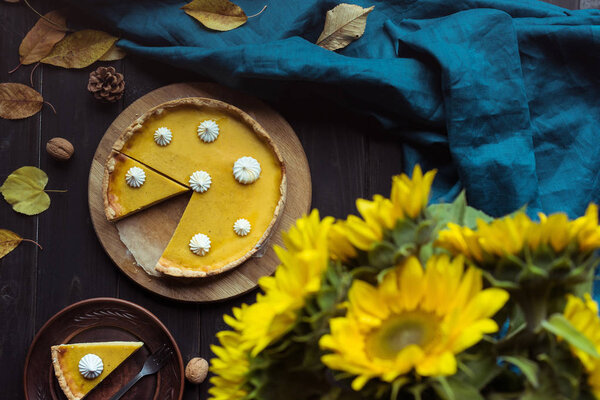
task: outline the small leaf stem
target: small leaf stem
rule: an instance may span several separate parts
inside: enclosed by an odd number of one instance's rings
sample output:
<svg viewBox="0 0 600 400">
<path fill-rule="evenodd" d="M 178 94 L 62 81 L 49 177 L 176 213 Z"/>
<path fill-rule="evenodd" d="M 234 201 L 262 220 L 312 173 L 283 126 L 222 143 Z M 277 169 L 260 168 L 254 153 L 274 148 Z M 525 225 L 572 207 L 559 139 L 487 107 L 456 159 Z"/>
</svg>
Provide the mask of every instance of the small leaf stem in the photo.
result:
<svg viewBox="0 0 600 400">
<path fill-rule="evenodd" d="M 40 17 L 42 19 L 57 27 L 57 31 L 58 30 L 65 32 L 72 32 L 72 30 L 67 28 L 60 25 L 48 18 L 43 15 L 34 8 L 31 5 L 28 1 L 29 0 L 23 0 L 27 7 Z"/>
<path fill-rule="evenodd" d="M 43 102 L 48 105 L 53 111 L 55 115 L 57 114 L 56 110 L 52 104 L 46 101 Z"/>
<path fill-rule="evenodd" d="M 40 64 L 38 61 L 32 69 L 30 73 L 30 84 L 32 87 L 34 86 L 33 81 L 33 75 L 35 71 Z"/>
<path fill-rule="evenodd" d="M 257 13 L 253 15 L 247 17 L 248 19 L 251 18 L 255 17 L 259 15 L 266 10 L 267 6 L 268 5 L 264 5 L 264 7 Z"/>
<path fill-rule="evenodd" d="M 67 190 L 55 190 L 45 189 L 44 192 L 55 193 L 65 193 L 69 191 Z"/>
<path fill-rule="evenodd" d="M 22 65 L 20 62 L 16 67 L 9 71 L 8 70 L 8 74 L 11 74 L 18 70 Z"/>
<path fill-rule="evenodd" d="M 43 250 L 43 248 L 40 244 L 33 240 L 29 239 L 22 239 L 22 241 L 29 242 L 34 244 L 39 247 L 40 250 Z"/>
<path fill-rule="evenodd" d="M 34 240 L 21 238 L 22 239 L 17 240 L 13 240 L 5 241 L 0 242 L 0 246 L 2 244 L 16 242 L 23 242 L 23 241 L 32 243 L 39 247 L 41 251 L 43 248 L 40 244 L 35 241 Z"/>
</svg>

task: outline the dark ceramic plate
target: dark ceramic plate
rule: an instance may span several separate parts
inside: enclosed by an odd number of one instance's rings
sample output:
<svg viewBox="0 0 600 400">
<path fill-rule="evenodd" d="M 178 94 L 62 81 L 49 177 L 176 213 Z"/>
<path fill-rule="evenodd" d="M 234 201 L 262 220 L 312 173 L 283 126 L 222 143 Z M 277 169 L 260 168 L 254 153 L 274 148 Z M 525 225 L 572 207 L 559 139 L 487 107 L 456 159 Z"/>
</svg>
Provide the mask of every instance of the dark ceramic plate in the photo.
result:
<svg viewBox="0 0 600 400">
<path fill-rule="evenodd" d="M 110 298 L 97 298 L 82 301 L 65 308 L 54 316 L 43 326 L 34 339 L 26 359 L 24 377 L 25 399 L 30 400 L 62 400 L 66 399 L 58 384 L 51 362 L 50 347 L 59 344 L 83 342 L 118 341 L 143 341 L 144 345 L 87 395 L 86 400 L 107 400 L 140 371 L 147 357 L 165 343 L 174 350 L 174 356 L 157 374 L 143 378 L 121 398 L 132 400 L 181 400 L 183 394 L 184 376 L 182 357 L 177 345 L 168 330 L 155 316 L 145 309 L 128 301 Z"/>
</svg>

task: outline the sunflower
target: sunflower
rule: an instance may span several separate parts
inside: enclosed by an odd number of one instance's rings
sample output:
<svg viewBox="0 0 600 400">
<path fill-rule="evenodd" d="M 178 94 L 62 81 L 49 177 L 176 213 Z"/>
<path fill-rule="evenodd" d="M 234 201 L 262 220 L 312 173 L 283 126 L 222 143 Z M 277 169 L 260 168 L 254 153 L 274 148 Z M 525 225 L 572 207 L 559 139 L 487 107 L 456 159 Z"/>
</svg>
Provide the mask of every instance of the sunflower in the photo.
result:
<svg viewBox="0 0 600 400">
<path fill-rule="evenodd" d="M 351 215 L 344 221 L 338 221 L 329 240 L 334 258 L 345 260 L 356 256 L 356 250 L 351 250 L 349 246 L 365 251 L 369 250 L 372 244 L 382 240 L 385 232 L 394 228 L 399 219 L 409 218 L 414 219 L 420 216 L 427 205 L 432 182 L 437 171 L 430 171 L 423 175 L 420 165 L 416 165 L 410 179 L 405 173 L 392 178 L 392 187 L 390 199 L 384 197 L 380 195 L 375 195 L 372 200 L 360 199 L 356 200 L 356 207 L 361 217 Z"/>
<path fill-rule="evenodd" d="M 572 295 L 568 295 L 567 300 L 567 304 L 564 311 L 564 317 L 581 333 L 593 344 L 597 352 L 600 353 L 600 319 L 598 315 L 598 304 L 592 299 L 588 293 L 583 300 Z M 600 360 L 577 348 L 570 346 L 571 351 L 582 363 L 588 375 L 588 384 L 596 399 L 600 399 Z"/>
<path fill-rule="evenodd" d="M 429 259 L 424 269 L 416 257 L 410 257 L 400 266 L 386 274 L 379 286 L 375 287 L 356 279 L 349 292 L 348 309 L 345 317 L 335 318 L 330 321 L 331 333 L 323 336 L 320 341 L 320 348 L 333 352 L 322 356 L 323 363 L 331 369 L 347 372 L 356 376 L 352 383 L 353 389 L 359 391 L 371 378 L 379 378 L 384 381 L 391 382 L 413 370 L 420 376 L 445 376 L 455 374 L 457 369 L 456 355 L 480 341 L 484 335 L 498 331 L 498 324 L 490 318 L 508 301 L 508 293 L 501 289 L 492 288 L 483 290 L 480 270 L 472 267 L 465 270 L 463 257 L 451 259 L 446 255 L 439 255 Z"/>
<path fill-rule="evenodd" d="M 488 223 L 482 220 L 477 220 L 477 230 L 449 223 L 446 230 L 441 231 L 435 245 L 444 248 L 454 254 L 461 254 L 473 260 L 481 262 L 485 259 L 503 257 L 507 255 L 521 256 L 525 248 L 534 252 L 541 248 L 550 248 L 557 254 L 566 250 L 571 243 L 575 243 L 579 251 L 586 253 L 600 248 L 600 228 L 598 224 L 598 211 L 596 204 L 590 204 L 586 211 L 585 215 L 571 222 L 565 213 L 558 213 L 547 216 L 543 213 L 538 214 L 539 222 L 533 222 L 524 212 L 519 212 L 512 216 L 494 220 Z"/>
<path fill-rule="evenodd" d="M 211 377 L 210 381 L 213 386 L 208 390 L 211 396 L 211 400 L 236 400 L 245 398 L 248 393 L 248 386 L 247 377 L 249 372 L 250 360 L 249 349 L 247 344 L 238 332 L 230 331 L 221 331 L 216 335 L 220 342 L 221 346 L 211 345 L 212 352 L 218 357 L 211 359 L 211 371 L 215 376 Z"/>
<path fill-rule="evenodd" d="M 322 276 L 329 263 L 328 236 L 333 220 L 330 216 L 321 221 L 317 209 L 310 214 L 300 219 L 288 232 L 283 234 L 283 238 L 286 249 L 276 246 L 275 250 L 282 264 L 277 269 L 274 275 L 261 278 L 258 283 L 265 293 L 257 295 L 256 303 L 233 309 L 233 316 L 225 316 L 225 322 L 240 333 L 251 346 L 251 354 L 255 356 L 266 347 L 282 336 L 295 324 L 298 311 L 304 306 L 307 296 L 315 293 L 320 289 Z"/>
</svg>

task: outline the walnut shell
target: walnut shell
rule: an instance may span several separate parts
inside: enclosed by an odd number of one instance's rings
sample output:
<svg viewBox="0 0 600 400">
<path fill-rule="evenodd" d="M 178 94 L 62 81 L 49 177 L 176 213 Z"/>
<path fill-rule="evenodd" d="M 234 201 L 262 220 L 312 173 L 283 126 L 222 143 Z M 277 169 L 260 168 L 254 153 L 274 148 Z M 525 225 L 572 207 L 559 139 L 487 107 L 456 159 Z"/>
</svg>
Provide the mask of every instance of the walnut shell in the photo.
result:
<svg viewBox="0 0 600 400">
<path fill-rule="evenodd" d="M 56 137 L 49 140 L 46 145 L 46 149 L 48 154 L 55 159 L 61 161 L 65 161 L 69 160 L 72 156 L 74 152 L 74 148 L 72 144 L 67 140 L 63 138 Z"/>
<path fill-rule="evenodd" d="M 199 357 L 195 357 L 190 360 L 187 365 L 185 369 L 185 375 L 189 382 L 196 384 L 200 384 L 206 379 L 208 372 L 209 366 L 208 362 L 204 359 Z"/>
</svg>

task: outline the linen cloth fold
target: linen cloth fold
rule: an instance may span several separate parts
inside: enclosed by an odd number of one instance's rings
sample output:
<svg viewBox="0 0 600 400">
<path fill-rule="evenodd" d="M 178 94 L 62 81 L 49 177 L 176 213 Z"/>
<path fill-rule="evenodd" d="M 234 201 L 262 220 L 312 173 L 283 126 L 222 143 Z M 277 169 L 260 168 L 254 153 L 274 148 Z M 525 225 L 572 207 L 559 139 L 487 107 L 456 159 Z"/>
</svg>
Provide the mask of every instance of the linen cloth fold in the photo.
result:
<svg viewBox="0 0 600 400">
<path fill-rule="evenodd" d="M 329 0 L 235 1 L 250 15 L 266 4 L 268 9 L 239 28 L 228 32 L 211 32 L 181 10 L 185 0 L 67 0 L 72 5 L 108 24 L 107 29 L 122 38 L 118 44 L 129 52 L 197 72 L 220 83 L 273 99 L 288 82 L 312 82 L 338 89 L 344 106 L 374 117 L 402 143 L 406 171 L 419 162 L 425 169 L 439 168 L 433 194 L 434 201 L 449 201 L 464 188 L 471 205 L 497 217 L 527 205 L 529 215 L 564 211 L 572 218 L 582 215 L 587 204 L 600 198 L 600 12 L 596 10 L 571 11 L 535 0 L 404 0 L 352 1 L 364 7 L 376 5 L 368 18 L 364 36 L 339 52 L 328 51 L 313 44 L 324 26 L 325 12 L 339 3 Z"/>
</svg>

